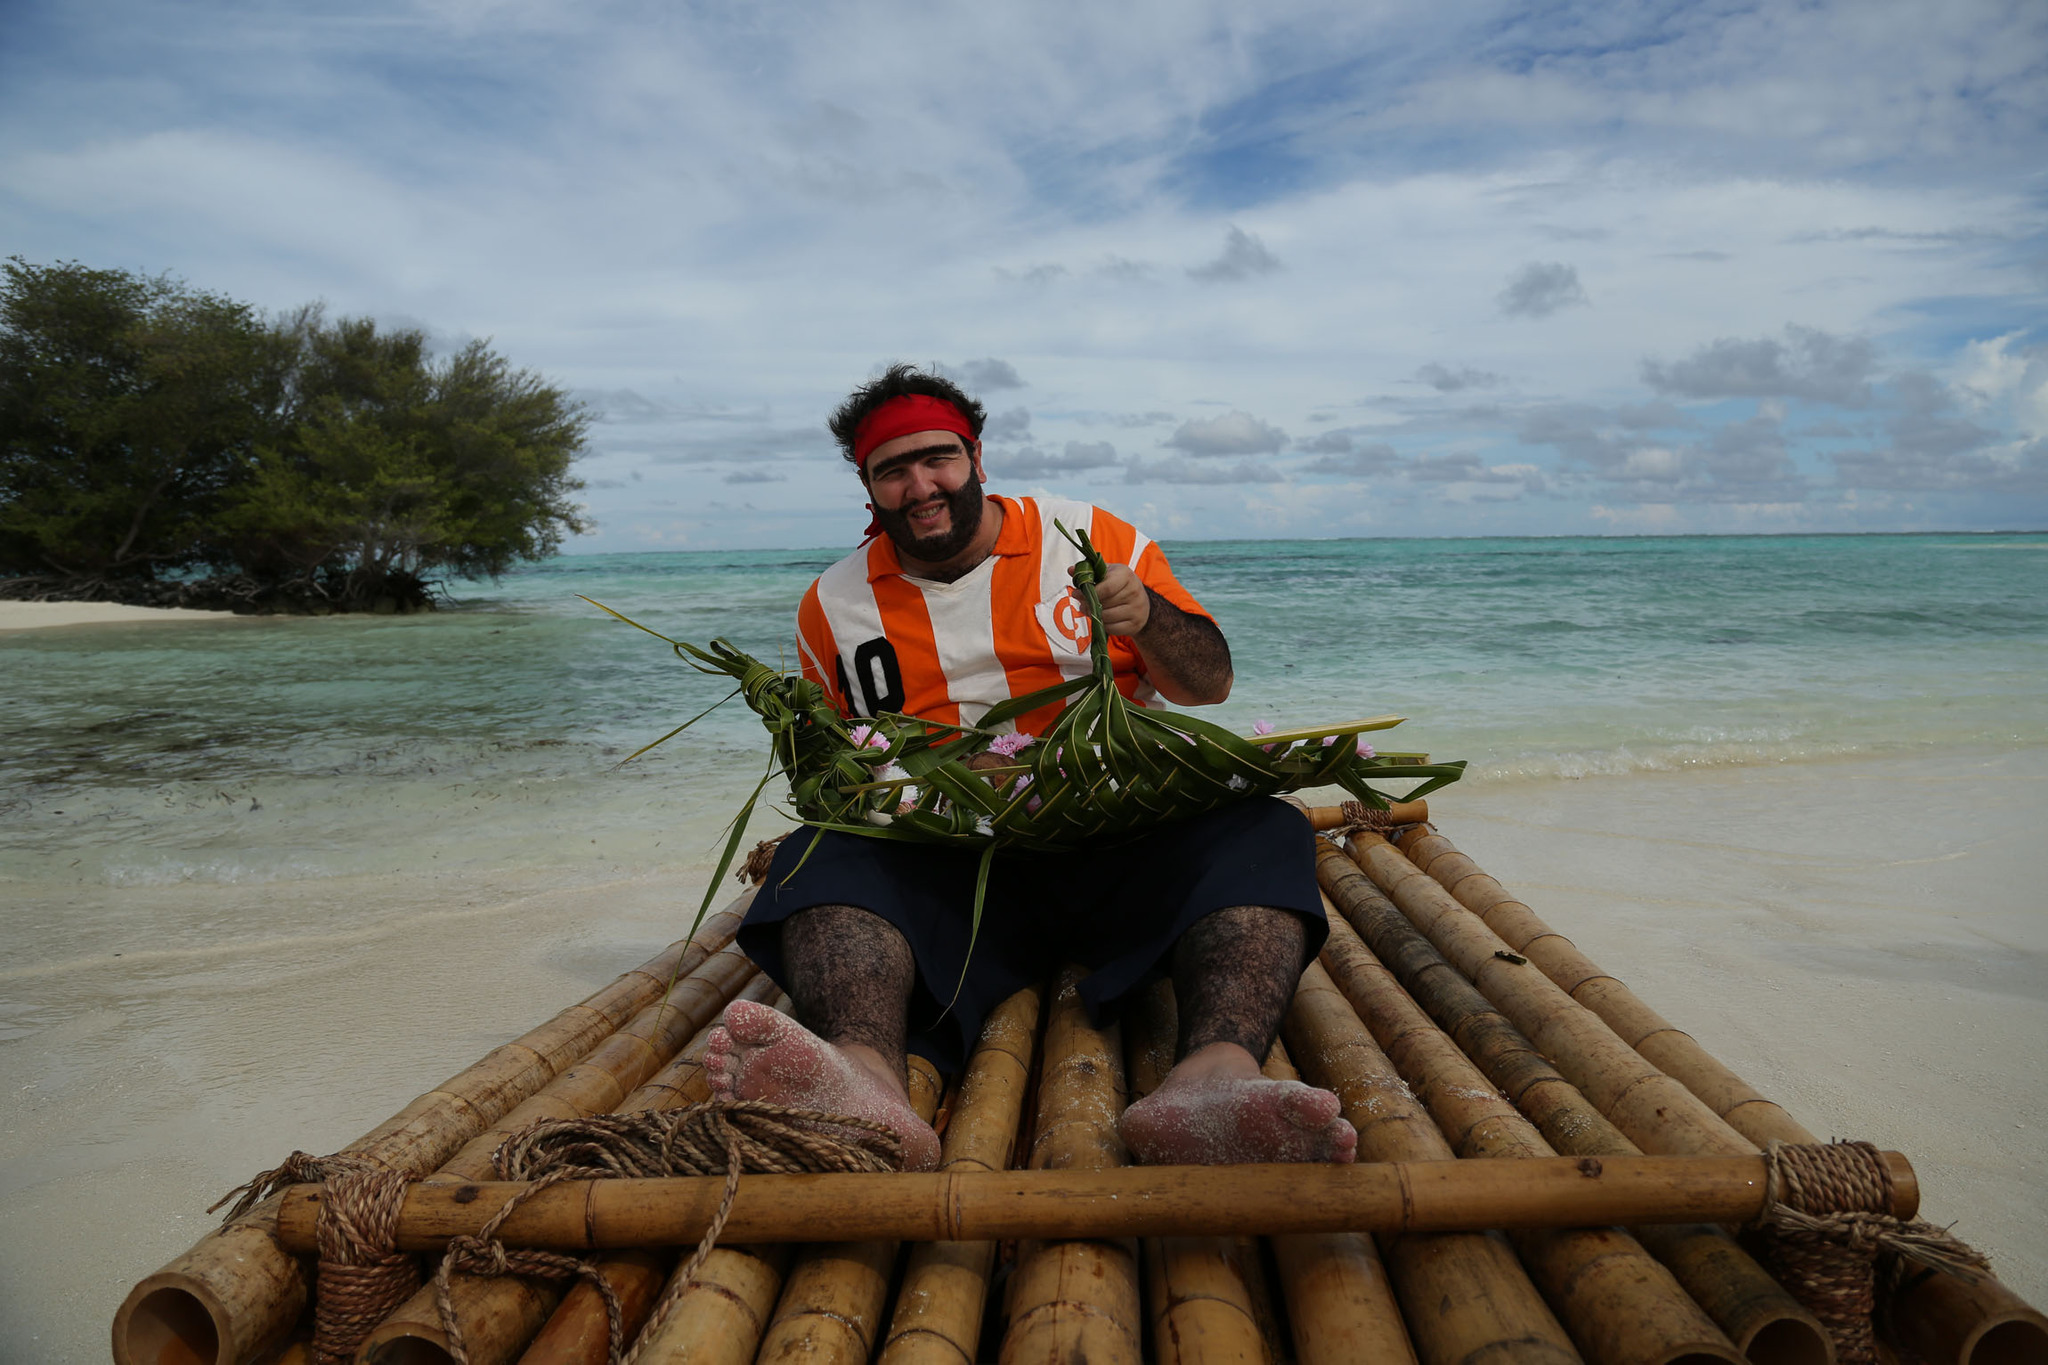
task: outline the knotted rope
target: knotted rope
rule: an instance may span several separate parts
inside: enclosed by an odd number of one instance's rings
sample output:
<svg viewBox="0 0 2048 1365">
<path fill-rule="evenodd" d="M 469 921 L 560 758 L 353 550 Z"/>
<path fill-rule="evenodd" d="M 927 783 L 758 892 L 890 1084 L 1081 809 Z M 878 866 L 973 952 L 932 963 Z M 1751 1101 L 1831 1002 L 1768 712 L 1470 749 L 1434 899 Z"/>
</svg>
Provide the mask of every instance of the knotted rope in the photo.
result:
<svg viewBox="0 0 2048 1365">
<path fill-rule="evenodd" d="M 776 838 L 759 841 L 747 857 L 739 871 L 734 874 L 734 879 L 739 882 L 759 886 L 764 882 L 778 847 L 788 836 L 786 832 Z"/>
<path fill-rule="evenodd" d="M 1856 1141 L 1796 1146 L 1774 1139 L 1766 1144 L 1765 1211 L 1752 1226 L 1762 1235 L 1763 1260 L 1778 1280 L 1820 1320 L 1835 1342 L 1840 1365 L 1877 1365 L 1873 1321 L 1879 1261 L 1895 1266 L 1908 1262 L 1974 1281 L 1988 1260 L 1943 1229 L 1921 1220 L 1903 1221 L 1888 1214 L 1893 1198 L 1892 1175 L 1871 1143 Z"/>
<path fill-rule="evenodd" d="M 275 1192 L 295 1184 L 320 1183 L 326 1186 L 315 1227 L 318 1250 L 313 1351 L 318 1365 L 348 1365 L 369 1333 L 420 1288 L 421 1274 L 415 1258 L 395 1251 L 397 1221 L 409 1181 L 407 1176 L 360 1157 L 338 1154 L 322 1158 L 295 1151 L 279 1167 L 266 1171 L 209 1207 L 209 1213 L 236 1199 L 223 1225 L 233 1222 Z"/>
<path fill-rule="evenodd" d="M 1343 801 L 1339 808 L 1342 818 L 1342 824 L 1321 832 L 1323 836 L 1339 844 L 1353 833 L 1368 832 L 1392 838 L 1395 831 L 1403 827 L 1403 822 L 1397 822 L 1390 811 L 1367 806 L 1356 799 Z"/>
<path fill-rule="evenodd" d="M 903 1168 L 900 1138 L 877 1122 L 813 1110 L 792 1109 L 762 1101 L 715 1101 L 676 1110 L 603 1115 L 571 1120 L 542 1120 L 508 1136 L 492 1156 L 499 1178 L 535 1182 L 507 1202 L 475 1235 L 452 1239 L 436 1277 L 437 1303 L 450 1354 L 459 1365 L 470 1365 L 450 1287 L 451 1274 L 581 1276 L 590 1280 L 607 1307 L 609 1365 L 632 1365 L 644 1343 L 652 1339 L 715 1246 L 733 1205 L 741 1173 L 891 1172 Z M 623 1313 L 616 1295 L 593 1259 L 505 1248 L 495 1239 L 499 1226 L 521 1204 L 560 1180 L 629 1177 L 708 1176 L 726 1176 L 719 1206 L 693 1253 L 671 1278 L 630 1352 L 625 1350 Z"/>
<path fill-rule="evenodd" d="M 891 1130 L 871 1120 L 756 1101 L 713 1101 L 680 1109 L 541 1121 L 508 1135 L 492 1156 L 499 1179 L 532 1182 L 503 1205 L 475 1234 L 452 1237 L 432 1282 L 448 1352 L 459 1365 L 471 1362 L 455 1300 L 454 1275 L 588 1278 L 606 1306 L 609 1365 L 630 1365 L 639 1348 L 627 1353 L 622 1306 L 595 1259 L 501 1245 L 495 1234 L 512 1213 L 543 1190 L 565 1179 L 725 1175 L 722 1200 L 697 1248 L 671 1279 L 638 1340 L 647 1342 L 680 1299 L 718 1240 L 734 1203 L 741 1173 L 895 1172 L 903 1168 L 902 1142 Z M 374 1328 L 419 1289 L 422 1275 L 414 1259 L 395 1250 L 397 1219 L 410 1183 L 408 1176 L 346 1154 L 320 1158 L 296 1151 L 284 1163 L 231 1192 L 207 1211 L 236 1200 L 225 1222 L 232 1222 L 278 1191 L 302 1183 L 325 1184 L 315 1231 L 320 1253 L 316 1292 L 314 1351 L 320 1365 L 346 1365 Z"/>
</svg>

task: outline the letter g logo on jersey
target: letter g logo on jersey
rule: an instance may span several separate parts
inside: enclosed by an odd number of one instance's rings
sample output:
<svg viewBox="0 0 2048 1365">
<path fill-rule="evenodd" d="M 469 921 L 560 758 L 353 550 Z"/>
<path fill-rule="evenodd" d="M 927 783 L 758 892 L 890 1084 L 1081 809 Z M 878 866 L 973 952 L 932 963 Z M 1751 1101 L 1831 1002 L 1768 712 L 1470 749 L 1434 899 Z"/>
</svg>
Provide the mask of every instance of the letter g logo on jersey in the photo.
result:
<svg viewBox="0 0 2048 1365">
<path fill-rule="evenodd" d="M 1076 653 L 1086 653 L 1090 643 L 1091 623 L 1078 590 L 1069 586 L 1053 601 L 1039 603 L 1037 613 L 1050 642 L 1056 650 L 1064 648 Z"/>
</svg>

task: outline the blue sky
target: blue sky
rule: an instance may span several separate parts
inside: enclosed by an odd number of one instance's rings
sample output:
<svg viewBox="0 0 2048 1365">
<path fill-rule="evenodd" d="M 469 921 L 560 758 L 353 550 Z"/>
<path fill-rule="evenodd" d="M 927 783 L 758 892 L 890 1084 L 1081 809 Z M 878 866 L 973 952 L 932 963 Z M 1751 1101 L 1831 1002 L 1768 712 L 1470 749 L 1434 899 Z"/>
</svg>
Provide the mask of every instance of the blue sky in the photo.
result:
<svg viewBox="0 0 2048 1365">
<path fill-rule="evenodd" d="M 1166 537 L 2043 528 L 2048 522 L 2048 11 L 2037 3 L 1201 4 L 1078 5 L 361 3 L 0 3 L 0 253 L 171 273 L 275 310 L 307 302 L 428 330 L 444 344 L 481 336 L 591 405 L 587 550 L 851 545 L 865 522 L 858 485 L 833 452 L 822 419 L 844 391 L 890 359 L 943 364 L 991 407 L 990 487 L 1090 497 Z"/>
</svg>

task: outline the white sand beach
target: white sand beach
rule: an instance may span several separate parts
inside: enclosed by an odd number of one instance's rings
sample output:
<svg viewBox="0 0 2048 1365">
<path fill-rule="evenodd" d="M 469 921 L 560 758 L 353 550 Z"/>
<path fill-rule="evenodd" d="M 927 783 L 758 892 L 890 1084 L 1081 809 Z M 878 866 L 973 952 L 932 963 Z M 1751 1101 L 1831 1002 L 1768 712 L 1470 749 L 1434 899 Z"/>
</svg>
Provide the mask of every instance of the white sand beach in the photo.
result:
<svg viewBox="0 0 2048 1365">
<path fill-rule="evenodd" d="M 2007 1283 L 2039 1305 L 2048 1297 L 2048 1061 L 2048 921 L 2039 900 L 2048 879 L 2048 752 L 2038 751 L 1886 762 L 1862 760 L 1533 783 L 1472 783 L 1440 793 L 1434 810 L 1445 833 L 1608 969 L 1818 1134 L 1867 1138 L 1910 1155 L 1924 1183 L 1926 1213 L 1990 1253 Z M 667 875 L 619 881 L 455 878 L 423 872 L 291 884 L 17 887 L 15 942 L 41 945 L 0 964 L 0 1093 L 0 1359 L 101 1362 L 112 1312 L 127 1289 L 207 1228 L 206 1204 L 293 1149 L 330 1152 L 485 1051 L 643 960 L 686 925 L 704 869 L 680 866 Z"/>
<path fill-rule="evenodd" d="M 69 602 L 49 603 L 0 601 L 0 632 L 84 625 L 159 623 L 186 623 L 234 619 L 234 612 L 144 607 L 105 602 Z"/>
</svg>

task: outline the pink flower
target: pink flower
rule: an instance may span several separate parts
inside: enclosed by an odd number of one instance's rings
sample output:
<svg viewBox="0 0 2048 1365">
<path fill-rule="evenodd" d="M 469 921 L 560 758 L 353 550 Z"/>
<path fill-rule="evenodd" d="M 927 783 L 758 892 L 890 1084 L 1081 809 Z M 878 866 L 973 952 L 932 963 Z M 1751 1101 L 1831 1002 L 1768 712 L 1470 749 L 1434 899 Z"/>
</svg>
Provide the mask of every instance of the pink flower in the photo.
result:
<svg viewBox="0 0 2048 1365">
<path fill-rule="evenodd" d="M 848 734 L 855 747 L 861 747 L 887 749 L 890 745 L 886 738 L 867 725 L 856 725 Z"/>
<path fill-rule="evenodd" d="M 997 736 L 989 745 L 989 751 L 1007 758 L 1013 757 L 1021 750 L 1035 741 L 1035 736 L 1022 732 Z"/>
<path fill-rule="evenodd" d="M 1357 741 L 1357 756 L 1362 759 L 1371 759 L 1376 757 L 1376 749 L 1361 736 Z"/>
<path fill-rule="evenodd" d="M 1261 736 L 1270 734 L 1274 731 L 1272 724 L 1264 719 L 1258 719 L 1253 722 L 1253 734 Z"/>
<path fill-rule="evenodd" d="M 1324 738 L 1321 746 L 1327 748 L 1333 746 L 1336 742 L 1338 737 L 1333 735 Z"/>
</svg>

